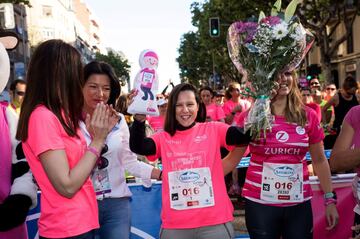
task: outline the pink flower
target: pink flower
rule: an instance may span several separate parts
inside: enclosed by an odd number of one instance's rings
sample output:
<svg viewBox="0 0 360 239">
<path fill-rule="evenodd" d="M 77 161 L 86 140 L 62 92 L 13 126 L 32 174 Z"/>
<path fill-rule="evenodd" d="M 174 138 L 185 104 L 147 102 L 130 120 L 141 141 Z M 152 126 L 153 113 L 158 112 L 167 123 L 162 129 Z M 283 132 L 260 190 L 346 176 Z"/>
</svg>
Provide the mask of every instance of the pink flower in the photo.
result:
<svg viewBox="0 0 360 239">
<path fill-rule="evenodd" d="M 270 26 L 273 26 L 278 24 L 282 21 L 281 20 L 278 16 L 268 16 L 264 18 L 261 21 L 261 23 L 264 23 Z"/>
<path fill-rule="evenodd" d="M 235 23 L 236 33 L 237 34 L 242 35 L 241 39 L 245 39 L 242 41 L 245 43 L 250 43 L 253 39 L 254 35 L 255 35 L 257 30 L 258 24 L 254 22 L 242 22 L 240 21 Z"/>
</svg>

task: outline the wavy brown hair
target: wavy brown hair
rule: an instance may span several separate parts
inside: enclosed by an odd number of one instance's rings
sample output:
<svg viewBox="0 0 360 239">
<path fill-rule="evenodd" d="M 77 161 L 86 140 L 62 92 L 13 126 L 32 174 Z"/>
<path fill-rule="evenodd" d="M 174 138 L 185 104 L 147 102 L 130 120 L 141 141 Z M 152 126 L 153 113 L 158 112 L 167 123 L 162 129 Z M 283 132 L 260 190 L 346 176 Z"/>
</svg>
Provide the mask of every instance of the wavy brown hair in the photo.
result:
<svg viewBox="0 0 360 239">
<path fill-rule="evenodd" d="M 307 117 L 305 109 L 305 106 L 302 101 L 301 93 L 299 89 L 297 84 L 298 80 L 297 75 L 295 71 L 292 71 L 291 74 L 293 79 L 292 82 L 292 86 L 290 91 L 288 95 L 287 94 L 287 99 L 285 111 L 285 118 L 287 122 L 291 123 L 295 123 L 303 127 L 304 127 L 307 122 Z M 271 108 L 273 107 L 272 105 Z"/>
<path fill-rule="evenodd" d="M 18 140 L 26 141 L 28 136 L 28 125 L 30 116 L 34 109 L 39 105 L 43 105 L 55 114 L 64 129 L 69 136 L 77 136 L 76 132 L 79 127 L 79 121 L 81 117 L 83 102 L 82 88 L 84 84 L 83 71 L 83 67 L 80 54 L 75 48 L 61 40 L 49 40 L 40 44 L 35 51 L 30 61 L 27 73 L 27 91 L 22 105 L 18 127 L 16 136 Z"/>
</svg>

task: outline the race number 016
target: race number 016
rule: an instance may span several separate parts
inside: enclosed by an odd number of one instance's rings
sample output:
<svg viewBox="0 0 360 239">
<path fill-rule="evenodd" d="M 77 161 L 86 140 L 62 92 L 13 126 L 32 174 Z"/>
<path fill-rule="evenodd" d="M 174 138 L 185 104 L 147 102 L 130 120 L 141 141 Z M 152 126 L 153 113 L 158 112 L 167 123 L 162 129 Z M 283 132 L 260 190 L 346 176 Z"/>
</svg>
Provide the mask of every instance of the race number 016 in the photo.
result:
<svg viewBox="0 0 360 239">
<path fill-rule="evenodd" d="M 291 182 L 285 183 L 287 182 L 279 183 L 281 182 L 276 182 L 275 184 L 275 188 L 278 189 L 286 189 L 291 190 L 292 186 L 292 183 Z"/>
<path fill-rule="evenodd" d="M 182 190 L 182 194 L 185 196 L 189 196 L 199 194 L 199 188 L 197 187 L 193 187 L 195 188 L 187 188 L 186 190 L 186 188 Z"/>
</svg>

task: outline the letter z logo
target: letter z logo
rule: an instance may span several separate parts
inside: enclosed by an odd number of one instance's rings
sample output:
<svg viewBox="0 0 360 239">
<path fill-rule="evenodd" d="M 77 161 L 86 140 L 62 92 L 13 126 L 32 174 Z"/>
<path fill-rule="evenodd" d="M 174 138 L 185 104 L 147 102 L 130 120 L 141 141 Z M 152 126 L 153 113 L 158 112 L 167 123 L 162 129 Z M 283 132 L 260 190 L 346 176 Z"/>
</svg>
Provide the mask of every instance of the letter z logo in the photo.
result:
<svg viewBox="0 0 360 239">
<path fill-rule="evenodd" d="M 284 142 L 288 141 L 289 137 L 288 133 L 284 131 L 278 131 L 276 134 L 276 138 L 278 141 L 283 143 Z"/>
</svg>

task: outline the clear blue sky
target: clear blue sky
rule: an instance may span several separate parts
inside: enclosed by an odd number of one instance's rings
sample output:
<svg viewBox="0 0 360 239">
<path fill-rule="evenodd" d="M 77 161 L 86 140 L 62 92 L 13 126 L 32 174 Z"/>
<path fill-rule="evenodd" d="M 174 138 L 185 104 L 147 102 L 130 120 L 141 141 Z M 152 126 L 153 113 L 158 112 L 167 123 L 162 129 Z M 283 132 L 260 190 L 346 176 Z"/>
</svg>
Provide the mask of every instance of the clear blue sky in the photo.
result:
<svg viewBox="0 0 360 239">
<path fill-rule="evenodd" d="M 84 0 L 90 10 L 97 18 L 101 27 L 102 37 L 106 47 L 110 47 L 116 50 L 120 50 L 125 54 L 131 65 L 131 83 L 139 69 L 138 58 L 141 51 L 145 49 L 152 49 L 159 54 L 159 64 L 158 73 L 160 81 L 160 91 L 166 86 L 171 78 L 175 84 L 180 83 L 179 76 L 179 69 L 176 60 L 182 34 L 195 29 L 191 24 L 191 17 L 190 6 L 193 1 L 189 0 L 155 0 L 151 1 L 147 0 Z"/>
</svg>

